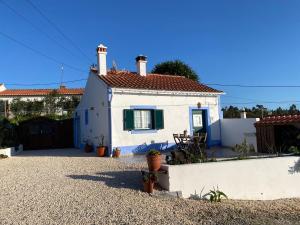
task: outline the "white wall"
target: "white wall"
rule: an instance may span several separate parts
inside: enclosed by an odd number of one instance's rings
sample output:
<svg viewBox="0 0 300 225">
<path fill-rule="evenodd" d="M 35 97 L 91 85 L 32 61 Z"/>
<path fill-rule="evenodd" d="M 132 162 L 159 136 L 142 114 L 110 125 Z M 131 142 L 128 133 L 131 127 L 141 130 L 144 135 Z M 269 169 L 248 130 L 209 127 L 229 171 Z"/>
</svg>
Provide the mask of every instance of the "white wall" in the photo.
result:
<svg viewBox="0 0 300 225">
<path fill-rule="evenodd" d="M 199 194 L 203 188 L 202 195 L 207 193 L 215 187 L 227 194 L 229 199 L 260 200 L 270 200 L 282 198 L 293 198 L 300 197 L 300 157 L 288 156 L 290 157 L 283 157 L 259 159 L 255 159 L 232 161 L 208 163 L 203 163 L 179 165 L 163 165 L 163 169 L 168 171 L 167 175 L 160 174 L 158 179 L 161 186 L 171 192 L 180 191 L 186 199 L 196 192 Z"/>
<path fill-rule="evenodd" d="M 146 144 L 166 142 L 170 143 L 174 143 L 173 134 L 176 133 L 183 133 L 184 129 L 190 132 L 190 122 L 189 107 L 197 107 L 197 103 L 200 102 L 203 107 L 209 107 L 210 111 L 210 115 L 208 119 L 211 120 L 211 134 L 212 140 L 220 140 L 220 132 L 219 115 L 218 100 L 218 96 L 190 96 L 168 95 L 163 95 L 158 93 L 150 95 L 151 94 L 138 94 L 120 93 L 113 89 L 112 108 L 112 143 L 113 147 L 120 147 L 123 154 L 126 151 L 124 147 L 129 146 L 134 146 Z M 154 106 L 158 109 L 162 109 L 164 112 L 164 129 L 159 130 L 155 133 L 144 133 L 134 134 L 130 131 L 123 130 L 123 109 L 130 109 L 130 106 L 138 106 Z"/>
<path fill-rule="evenodd" d="M 257 151 L 256 132 L 256 130 L 253 124 L 260 120 L 258 119 L 260 118 L 251 118 L 243 119 L 239 118 L 235 119 L 236 118 L 232 119 L 222 119 L 221 122 L 221 127 L 222 145 L 228 147 L 232 147 L 236 145 L 237 144 L 241 144 L 245 138 L 248 144 L 253 144 L 253 145 Z"/>
<path fill-rule="evenodd" d="M 84 140 L 87 139 L 91 140 L 95 146 L 99 144 L 97 139 L 94 137 L 101 137 L 101 135 L 104 135 L 104 143 L 106 146 L 110 146 L 109 133 L 109 128 L 108 105 L 108 91 L 107 87 L 103 81 L 99 79 L 98 75 L 94 74 L 95 73 L 90 73 L 85 89 L 84 95 L 82 97 L 80 103 L 76 109 L 77 115 L 80 116 L 80 130 L 81 138 L 80 142 L 83 144 Z M 85 110 L 88 109 L 88 125 L 85 124 Z"/>
</svg>

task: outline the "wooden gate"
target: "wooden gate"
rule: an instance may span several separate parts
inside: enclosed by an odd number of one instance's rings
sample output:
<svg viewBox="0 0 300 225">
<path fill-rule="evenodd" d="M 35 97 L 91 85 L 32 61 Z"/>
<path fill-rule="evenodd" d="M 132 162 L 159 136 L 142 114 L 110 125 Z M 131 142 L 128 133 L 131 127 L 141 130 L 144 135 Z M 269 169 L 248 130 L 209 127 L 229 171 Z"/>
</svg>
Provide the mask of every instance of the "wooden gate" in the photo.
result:
<svg viewBox="0 0 300 225">
<path fill-rule="evenodd" d="M 17 130 L 20 141 L 23 145 L 25 150 L 43 149 L 60 148 L 69 148 L 73 147 L 73 119 L 59 120 L 55 120 L 43 117 L 39 117 L 25 121 L 24 121 L 19 125 Z"/>
</svg>

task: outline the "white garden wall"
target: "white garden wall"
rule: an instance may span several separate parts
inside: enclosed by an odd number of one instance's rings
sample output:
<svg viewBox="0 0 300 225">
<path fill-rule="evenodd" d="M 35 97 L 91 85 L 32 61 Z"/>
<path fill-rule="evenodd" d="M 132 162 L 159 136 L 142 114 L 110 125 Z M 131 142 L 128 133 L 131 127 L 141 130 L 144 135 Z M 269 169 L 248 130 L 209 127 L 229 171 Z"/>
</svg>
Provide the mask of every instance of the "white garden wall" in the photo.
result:
<svg viewBox="0 0 300 225">
<path fill-rule="evenodd" d="M 259 118 L 250 118 L 244 119 L 240 118 L 236 119 L 232 119 L 222 119 L 221 122 L 221 135 L 222 145 L 228 147 L 232 147 L 243 142 L 245 138 L 248 144 L 253 144 L 253 145 L 257 151 L 256 132 L 256 130 L 254 126 L 254 125 L 258 120 L 259 122 Z"/>
<path fill-rule="evenodd" d="M 11 157 L 16 155 L 23 151 L 23 145 L 19 145 L 19 147 L 17 149 L 14 147 L 0 149 L 0 154 L 7 155 L 5 156 Z"/>
<path fill-rule="evenodd" d="M 200 193 L 203 188 L 202 195 L 217 187 L 226 194 L 231 199 L 260 200 L 270 200 L 282 198 L 289 198 L 300 197 L 300 157 L 289 156 L 287 157 L 267 158 L 219 162 L 178 165 L 163 165 L 162 168 L 168 171 L 168 174 L 160 174 L 158 179 L 161 186 L 167 190 L 172 192 L 181 191 L 183 196 L 187 198 L 196 193 Z"/>
</svg>

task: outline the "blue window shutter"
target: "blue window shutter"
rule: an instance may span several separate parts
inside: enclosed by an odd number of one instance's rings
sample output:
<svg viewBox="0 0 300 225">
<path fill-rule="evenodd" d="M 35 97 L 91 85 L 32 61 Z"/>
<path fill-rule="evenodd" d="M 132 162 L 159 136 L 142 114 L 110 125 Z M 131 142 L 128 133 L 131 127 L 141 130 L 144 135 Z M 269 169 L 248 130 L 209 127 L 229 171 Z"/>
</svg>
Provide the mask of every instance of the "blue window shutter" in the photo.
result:
<svg viewBox="0 0 300 225">
<path fill-rule="evenodd" d="M 134 110 L 128 109 L 124 109 L 123 114 L 123 124 L 124 130 L 134 130 Z"/>
<path fill-rule="evenodd" d="M 163 110 L 155 110 L 154 113 L 154 121 L 155 127 L 154 125 L 155 129 L 159 130 L 157 129 L 164 129 L 164 115 Z"/>
<path fill-rule="evenodd" d="M 85 125 L 88 125 L 89 120 L 88 119 L 88 109 L 86 109 L 85 112 Z"/>
</svg>

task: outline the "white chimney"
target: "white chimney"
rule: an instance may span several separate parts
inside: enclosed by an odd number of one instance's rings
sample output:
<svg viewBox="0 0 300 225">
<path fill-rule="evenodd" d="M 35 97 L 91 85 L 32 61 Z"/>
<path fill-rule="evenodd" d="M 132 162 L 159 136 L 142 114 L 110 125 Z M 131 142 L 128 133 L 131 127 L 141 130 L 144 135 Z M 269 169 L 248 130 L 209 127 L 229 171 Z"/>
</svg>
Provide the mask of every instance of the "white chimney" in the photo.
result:
<svg viewBox="0 0 300 225">
<path fill-rule="evenodd" d="M 243 119 L 247 119 L 247 114 L 244 108 L 242 112 L 241 110 L 240 117 Z"/>
<path fill-rule="evenodd" d="M 107 75 L 107 70 L 106 59 L 107 51 L 107 47 L 102 44 L 101 44 L 97 47 L 96 51 L 97 49 L 97 57 L 98 71 L 98 75 Z"/>
<path fill-rule="evenodd" d="M 137 73 L 142 76 L 146 76 L 147 74 L 147 70 L 146 66 L 147 62 L 147 57 L 142 55 L 140 55 L 136 57 L 136 61 Z"/>
<path fill-rule="evenodd" d="M 0 83 L 0 92 L 4 91 L 5 89 L 6 91 L 6 87 L 4 86 L 5 85 Z"/>
</svg>

